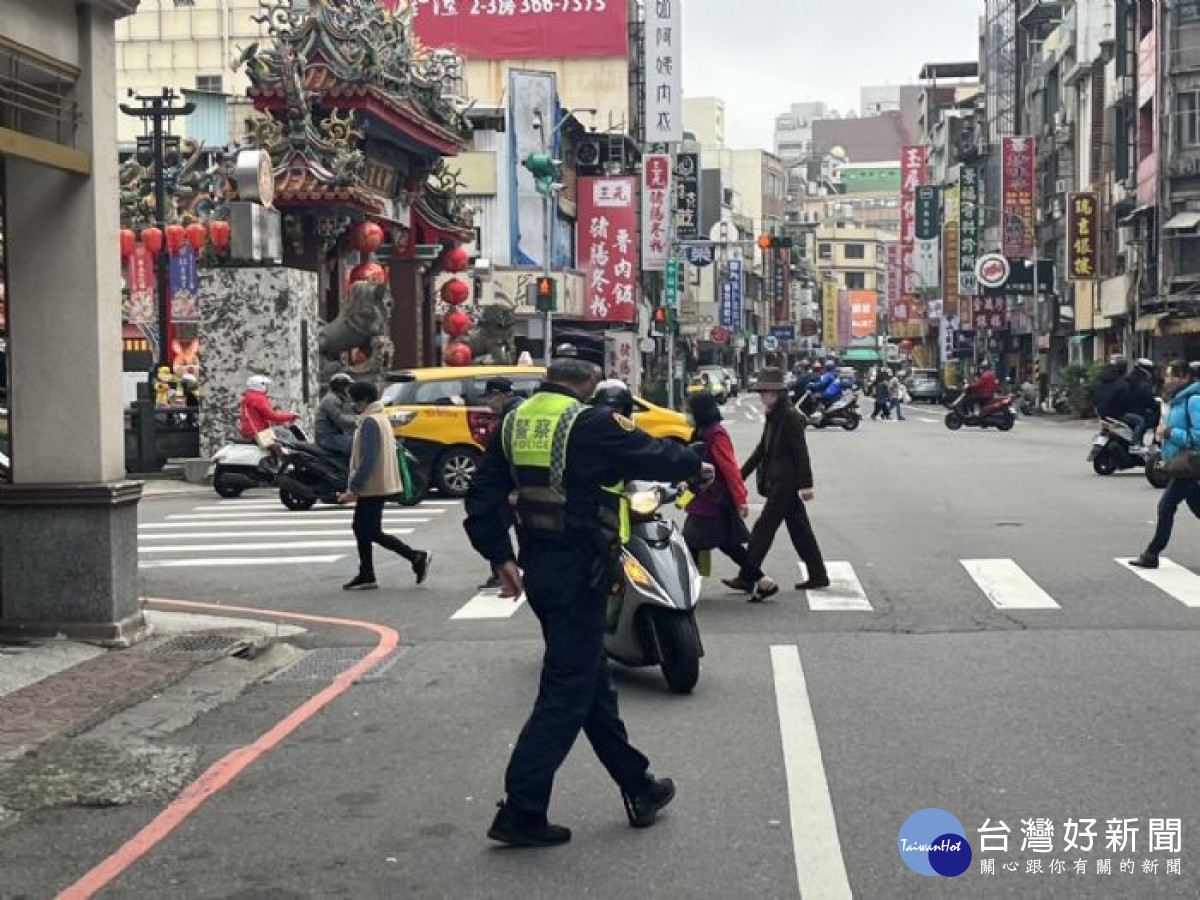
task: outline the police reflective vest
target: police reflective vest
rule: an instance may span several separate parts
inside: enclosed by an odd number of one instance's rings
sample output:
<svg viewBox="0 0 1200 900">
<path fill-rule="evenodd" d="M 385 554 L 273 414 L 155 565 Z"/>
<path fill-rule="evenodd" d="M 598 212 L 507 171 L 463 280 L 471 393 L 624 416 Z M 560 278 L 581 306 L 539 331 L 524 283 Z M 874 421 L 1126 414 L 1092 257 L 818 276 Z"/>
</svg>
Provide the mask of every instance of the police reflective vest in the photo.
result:
<svg viewBox="0 0 1200 900">
<path fill-rule="evenodd" d="M 513 471 L 518 496 L 517 513 L 522 526 L 532 532 L 550 536 L 562 535 L 572 526 L 581 530 L 588 528 L 590 523 L 570 521 L 565 483 L 568 444 L 576 419 L 589 407 L 565 395 L 542 391 L 525 401 L 505 418 L 501 436 L 504 453 Z M 623 544 L 630 536 L 629 512 L 623 483 L 600 487 L 600 522 L 603 527 L 619 536 Z"/>
</svg>

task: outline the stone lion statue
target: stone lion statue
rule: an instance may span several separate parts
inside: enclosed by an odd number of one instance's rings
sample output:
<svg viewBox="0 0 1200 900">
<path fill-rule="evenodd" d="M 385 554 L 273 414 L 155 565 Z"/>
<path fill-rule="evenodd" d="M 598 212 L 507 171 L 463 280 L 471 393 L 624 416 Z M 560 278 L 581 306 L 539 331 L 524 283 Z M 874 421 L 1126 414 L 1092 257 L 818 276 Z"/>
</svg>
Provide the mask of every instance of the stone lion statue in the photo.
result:
<svg viewBox="0 0 1200 900">
<path fill-rule="evenodd" d="M 370 281 L 358 281 L 351 286 L 349 297 L 336 318 L 319 329 L 318 340 L 322 377 L 327 378 L 336 372 L 343 371 L 356 376 L 378 376 L 391 366 L 393 346 L 387 335 L 391 314 L 391 295 L 386 285 Z"/>
<path fill-rule="evenodd" d="M 509 306 L 501 304 L 490 304 L 481 307 L 477 322 L 468 333 L 466 340 L 472 352 L 473 360 L 480 364 L 503 365 L 515 365 L 516 354 L 514 333 L 516 321 L 515 311 Z"/>
</svg>

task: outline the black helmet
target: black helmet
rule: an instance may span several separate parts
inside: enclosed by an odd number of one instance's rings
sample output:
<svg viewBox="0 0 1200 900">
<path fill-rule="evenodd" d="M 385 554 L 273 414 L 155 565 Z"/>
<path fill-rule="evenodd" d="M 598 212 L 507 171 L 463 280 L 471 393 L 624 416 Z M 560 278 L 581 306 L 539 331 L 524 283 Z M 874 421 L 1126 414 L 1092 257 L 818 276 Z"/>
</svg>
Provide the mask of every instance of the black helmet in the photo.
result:
<svg viewBox="0 0 1200 900">
<path fill-rule="evenodd" d="M 1200 380 L 1200 361 L 1193 361 L 1188 363 L 1187 368 L 1189 377 L 1193 380 Z"/>
<path fill-rule="evenodd" d="M 348 374 L 340 372 L 335 374 L 330 378 L 329 383 L 330 388 L 337 390 L 343 390 L 348 388 L 353 382 L 353 378 Z"/>
<path fill-rule="evenodd" d="M 557 346 L 554 354 L 556 358 L 579 358 L 578 348 L 573 343 L 562 343 Z"/>
<path fill-rule="evenodd" d="M 513 382 L 508 378 L 499 376 L 489 379 L 486 384 L 485 391 L 486 395 L 505 394 L 509 394 L 513 393 Z"/>
<path fill-rule="evenodd" d="M 631 417 L 633 413 L 633 397 L 629 388 L 620 379 L 610 379 L 599 383 L 593 397 L 593 405 L 606 407 L 626 417 Z"/>
</svg>

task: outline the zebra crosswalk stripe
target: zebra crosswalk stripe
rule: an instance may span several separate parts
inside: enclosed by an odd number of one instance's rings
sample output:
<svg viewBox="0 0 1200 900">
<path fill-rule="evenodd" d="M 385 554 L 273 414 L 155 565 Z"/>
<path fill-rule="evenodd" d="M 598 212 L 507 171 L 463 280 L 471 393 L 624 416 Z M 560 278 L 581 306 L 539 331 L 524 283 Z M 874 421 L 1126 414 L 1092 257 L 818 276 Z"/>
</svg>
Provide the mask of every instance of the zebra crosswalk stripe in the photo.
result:
<svg viewBox="0 0 1200 900">
<path fill-rule="evenodd" d="M 1200 608 L 1200 576 L 1168 559 L 1162 558 L 1158 569 L 1150 570 L 1133 567 L 1128 559 L 1116 559 L 1118 563 L 1145 581 L 1189 608 Z"/>
<path fill-rule="evenodd" d="M 962 565 L 996 609 L 1009 610 L 1060 609 L 1059 604 L 1023 571 L 1017 563 L 1010 559 L 992 559 L 988 560 L 961 560 Z"/>
<path fill-rule="evenodd" d="M 513 617 L 526 601 L 524 595 L 515 600 L 511 598 L 501 598 L 498 590 L 486 590 L 480 592 L 461 608 L 451 616 L 451 620 L 466 620 L 507 619 Z"/>
<path fill-rule="evenodd" d="M 314 564 L 330 564 L 346 559 L 346 554 L 336 555 L 253 557 L 200 558 L 142 561 L 138 564 L 140 569 L 196 568 L 211 568 L 257 566 L 292 566 Z"/>
<path fill-rule="evenodd" d="M 871 605 L 851 563 L 847 562 L 827 562 L 826 567 L 831 584 L 829 588 L 823 590 L 805 592 L 810 610 L 816 612 L 835 611 L 872 611 Z"/>
</svg>

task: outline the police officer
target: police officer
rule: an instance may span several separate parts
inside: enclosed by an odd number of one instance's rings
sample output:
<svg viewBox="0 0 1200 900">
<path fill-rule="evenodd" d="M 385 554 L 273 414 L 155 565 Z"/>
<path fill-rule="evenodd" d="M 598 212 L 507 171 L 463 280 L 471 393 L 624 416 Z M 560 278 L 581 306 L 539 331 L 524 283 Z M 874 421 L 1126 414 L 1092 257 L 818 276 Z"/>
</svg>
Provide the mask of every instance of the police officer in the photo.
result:
<svg viewBox="0 0 1200 900">
<path fill-rule="evenodd" d="M 655 440 L 607 408 L 586 406 L 600 378 L 597 366 L 577 358 L 554 359 L 540 390 L 505 416 L 498 439 L 489 443 L 467 497 L 465 529 L 475 549 L 491 563 L 502 581 L 502 596 L 516 598 L 524 592 L 541 625 L 546 646 L 538 698 L 514 748 L 506 773 L 506 796 L 487 835 L 495 841 L 522 847 L 554 846 L 570 840 L 570 830 L 547 822 L 553 778 L 582 730 L 620 790 L 633 827 L 649 827 L 676 793 L 672 780 L 652 777 L 646 757 L 629 744 L 603 648 L 606 596 L 620 573 L 620 535 L 623 529 L 622 505 L 613 487 L 626 477 L 677 482 L 713 473 L 691 450 Z M 516 491 L 520 569 L 513 554 L 504 515 L 509 495 Z"/>
</svg>

